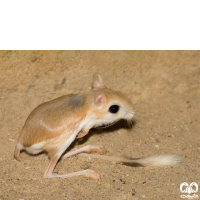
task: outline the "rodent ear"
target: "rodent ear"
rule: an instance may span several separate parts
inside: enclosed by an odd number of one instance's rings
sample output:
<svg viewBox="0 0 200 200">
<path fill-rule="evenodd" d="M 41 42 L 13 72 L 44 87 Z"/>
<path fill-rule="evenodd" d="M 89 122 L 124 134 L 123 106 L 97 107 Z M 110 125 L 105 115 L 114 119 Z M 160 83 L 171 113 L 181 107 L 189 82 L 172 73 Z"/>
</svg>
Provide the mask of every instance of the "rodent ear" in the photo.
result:
<svg viewBox="0 0 200 200">
<path fill-rule="evenodd" d="M 103 80 L 99 74 L 97 73 L 96 72 L 93 76 L 93 81 L 92 88 L 94 89 L 98 88 L 102 88 L 105 87 L 103 81 Z"/>
<path fill-rule="evenodd" d="M 96 90 L 95 96 L 95 100 L 94 98 L 95 105 L 100 106 L 106 102 L 106 98 L 105 94 L 103 90 L 98 90 L 97 92 Z"/>
</svg>

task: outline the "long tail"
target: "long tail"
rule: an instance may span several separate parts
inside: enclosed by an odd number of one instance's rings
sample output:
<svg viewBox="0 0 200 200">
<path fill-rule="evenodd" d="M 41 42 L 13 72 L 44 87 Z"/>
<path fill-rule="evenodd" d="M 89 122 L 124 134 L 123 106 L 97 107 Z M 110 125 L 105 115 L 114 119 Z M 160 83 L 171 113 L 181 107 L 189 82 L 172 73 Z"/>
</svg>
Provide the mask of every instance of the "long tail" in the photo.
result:
<svg viewBox="0 0 200 200">
<path fill-rule="evenodd" d="M 19 143 L 18 143 L 15 148 L 14 156 L 16 160 L 21 161 L 24 159 L 22 158 L 20 153 L 23 148 L 23 146 Z"/>
<path fill-rule="evenodd" d="M 130 159 L 125 157 L 107 156 L 105 155 L 91 154 L 82 153 L 78 155 L 82 155 L 91 158 L 101 159 L 106 160 L 111 162 L 120 163 L 125 165 L 129 165 L 135 166 L 133 165 L 146 166 L 159 166 L 174 165 L 180 162 L 182 160 L 176 155 L 165 155 L 155 156 L 144 158 L 134 159 Z"/>
</svg>

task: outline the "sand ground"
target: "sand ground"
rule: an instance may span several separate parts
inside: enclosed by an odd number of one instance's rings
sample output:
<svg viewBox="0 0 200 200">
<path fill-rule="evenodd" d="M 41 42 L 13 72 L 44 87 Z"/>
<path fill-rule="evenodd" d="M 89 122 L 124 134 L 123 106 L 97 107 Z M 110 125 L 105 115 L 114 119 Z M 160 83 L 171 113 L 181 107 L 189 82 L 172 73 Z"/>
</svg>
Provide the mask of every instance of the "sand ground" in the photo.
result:
<svg viewBox="0 0 200 200">
<path fill-rule="evenodd" d="M 189 183 L 194 182 L 200 184 L 200 74 L 200 51 L 0 51 L 0 127 L 1 131 L 0 138 L 0 199 L 26 199 L 39 199 L 98 200 L 102 199 L 111 200 L 150 199 L 181 199 L 180 185 L 183 181 Z M 43 175 L 48 165 L 49 161 L 47 157 L 31 161 L 19 162 L 12 158 L 17 139 L 28 115 L 36 106 L 44 102 L 69 93 L 77 93 L 90 90 L 93 72 L 100 72 L 107 86 L 111 88 L 122 92 L 129 96 L 135 107 L 137 122 L 131 130 L 122 124 L 103 130 L 91 130 L 88 136 L 82 140 L 75 141 L 72 148 L 78 148 L 87 144 L 94 144 L 103 145 L 107 150 L 107 155 L 126 155 L 134 158 L 165 154 L 177 154 L 182 158 L 182 162 L 176 166 L 160 167 L 133 167 L 80 157 L 72 157 L 58 163 L 54 173 L 63 174 L 89 168 L 101 173 L 103 177 L 101 180 L 92 180 L 82 177 L 63 179 L 44 179 Z M 196 194 L 200 196 L 200 191 Z"/>
</svg>

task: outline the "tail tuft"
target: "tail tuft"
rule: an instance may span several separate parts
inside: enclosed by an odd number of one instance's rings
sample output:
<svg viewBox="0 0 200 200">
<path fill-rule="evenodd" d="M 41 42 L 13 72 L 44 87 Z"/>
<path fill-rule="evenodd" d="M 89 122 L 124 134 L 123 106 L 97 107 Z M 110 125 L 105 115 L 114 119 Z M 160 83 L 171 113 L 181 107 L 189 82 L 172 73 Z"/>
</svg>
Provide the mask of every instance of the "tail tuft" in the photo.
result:
<svg viewBox="0 0 200 200">
<path fill-rule="evenodd" d="M 175 155 L 162 155 L 158 156 L 154 156 L 141 159 L 138 160 L 139 163 L 143 165 L 152 166 L 162 166 L 173 165 L 178 164 L 181 160 L 181 158 L 179 156 Z"/>
</svg>

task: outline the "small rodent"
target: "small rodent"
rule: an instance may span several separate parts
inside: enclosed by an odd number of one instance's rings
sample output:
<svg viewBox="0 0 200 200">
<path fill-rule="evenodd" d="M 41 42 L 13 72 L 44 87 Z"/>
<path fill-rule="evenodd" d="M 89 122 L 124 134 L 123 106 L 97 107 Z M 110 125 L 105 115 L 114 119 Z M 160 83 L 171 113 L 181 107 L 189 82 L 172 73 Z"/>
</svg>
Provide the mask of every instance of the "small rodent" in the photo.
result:
<svg viewBox="0 0 200 200">
<path fill-rule="evenodd" d="M 50 159 L 50 163 L 44 175 L 45 178 L 60 177 L 65 178 L 82 175 L 94 179 L 99 179 L 101 175 L 89 169 L 63 175 L 54 175 L 53 171 L 57 163 L 62 156 L 62 159 L 78 154 L 111 161 L 113 162 L 144 165 L 167 165 L 176 164 L 179 159 L 173 155 L 167 155 L 133 160 L 119 157 L 104 156 L 93 154 L 89 154 L 87 153 L 95 152 L 101 154 L 105 153 L 106 150 L 101 146 L 89 145 L 73 151 L 69 152 L 64 155 L 63 154 L 70 145 L 76 138 L 80 138 L 86 135 L 92 127 L 98 127 L 104 125 L 109 125 L 114 123 L 121 119 L 124 119 L 128 121 L 132 121 L 134 116 L 133 106 L 130 100 L 129 100 L 122 94 L 107 88 L 104 84 L 100 74 L 94 74 L 92 90 L 84 94 L 75 94 L 66 95 L 44 103 L 35 108 L 28 117 L 20 134 L 15 150 L 14 157 L 19 161 L 20 161 L 32 158 L 21 157 L 20 151 L 25 151 L 30 154 L 33 155 L 39 154 L 43 152 L 47 153 Z M 33 158 L 41 156 L 41 155 L 31 157 Z"/>
</svg>

